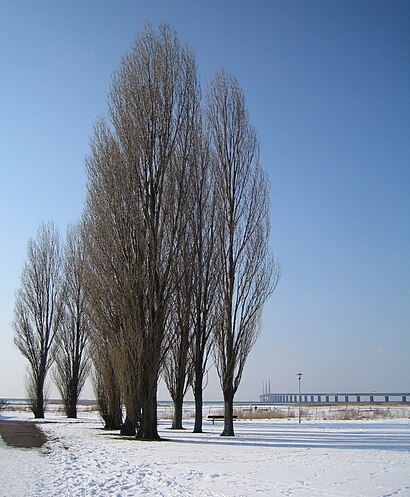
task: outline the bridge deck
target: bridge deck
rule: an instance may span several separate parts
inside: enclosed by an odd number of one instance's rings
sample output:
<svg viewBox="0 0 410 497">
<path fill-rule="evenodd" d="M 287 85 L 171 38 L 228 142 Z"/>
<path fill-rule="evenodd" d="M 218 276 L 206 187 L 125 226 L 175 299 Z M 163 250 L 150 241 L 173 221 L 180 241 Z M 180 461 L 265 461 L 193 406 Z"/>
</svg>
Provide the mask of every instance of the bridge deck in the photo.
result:
<svg viewBox="0 0 410 497">
<path fill-rule="evenodd" d="M 352 392 L 330 393 L 316 393 L 265 393 L 260 396 L 260 401 L 270 403 L 337 403 L 360 402 L 405 402 L 410 401 L 410 393 L 384 392 Z"/>
</svg>

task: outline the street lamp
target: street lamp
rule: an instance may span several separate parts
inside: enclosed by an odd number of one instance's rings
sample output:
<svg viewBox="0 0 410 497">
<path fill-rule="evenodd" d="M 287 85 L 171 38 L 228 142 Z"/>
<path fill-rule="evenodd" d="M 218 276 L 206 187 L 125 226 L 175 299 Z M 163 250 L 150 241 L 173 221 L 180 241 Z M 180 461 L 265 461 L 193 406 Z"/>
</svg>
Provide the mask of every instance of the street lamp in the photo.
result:
<svg viewBox="0 0 410 497">
<path fill-rule="evenodd" d="M 299 425 L 301 422 L 301 381 L 302 373 L 298 373 L 297 375 L 298 379 L 298 384 L 299 402 Z"/>
</svg>

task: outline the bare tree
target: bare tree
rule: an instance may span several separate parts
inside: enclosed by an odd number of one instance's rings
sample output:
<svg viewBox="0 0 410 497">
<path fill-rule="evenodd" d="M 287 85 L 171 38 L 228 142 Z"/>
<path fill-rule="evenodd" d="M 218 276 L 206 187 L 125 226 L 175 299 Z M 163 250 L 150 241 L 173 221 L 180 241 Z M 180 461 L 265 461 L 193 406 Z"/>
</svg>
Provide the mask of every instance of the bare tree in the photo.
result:
<svg viewBox="0 0 410 497">
<path fill-rule="evenodd" d="M 84 237 L 87 255 L 87 291 L 93 326 L 91 344 L 92 348 L 104 342 L 120 388 L 127 415 L 120 432 L 125 435 L 133 435 L 141 424 L 141 405 L 140 401 L 141 377 L 140 370 L 141 358 L 140 331 L 145 325 L 145 287 L 143 283 L 144 268 L 145 241 L 140 235 L 140 217 L 132 171 L 123 159 L 117 141 L 104 122 L 100 122 L 96 125 L 92 147 L 92 152 L 87 161 L 87 168 L 89 176 L 87 204 L 84 214 Z"/>
<path fill-rule="evenodd" d="M 118 251 L 116 244 L 118 237 L 112 237 L 108 227 L 115 214 L 106 209 L 99 210 L 105 201 L 101 191 L 102 184 L 115 180 L 108 172 L 115 173 L 115 168 L 107 167 L 107 171 L 101 171 L 101 182 L 96 182 L 89 186 L 89 192 L 86 209 L 83 216 L 82 239 L 84 244 L 86 261 L 85 282 L 85 287 L 87 302 L 87 310 L 91 324 L 89 331 L 88 345 L 93 366 L 93 385 L 101 416 L 105 422 L 105 429 L 120 429 L 123 425 L 122 403 L 123 399 L 129 405 L 123 387 L 125 380 L 121 383 L 123 368 L 129 368 L 128 378 L 133 373 L 133 365 L 128 362 L 128 355 L 119 358 L 118 348 L 126 341 L 124 334 L 124 321 L 122 317 L 123 306 L 120 288 L 123 280 L 122 275 L 113 269 L 117 264 Z M 127 414 L 132 416 L 127 407 Z M 101 152 L 103 157 L 107 150 Z M 99 161 L 97 153 L 94 158 Z"/>
<path fill-rule="evenodd" d="M 92 348 L 92 359 L 94 366 L 92 380 L 95 394 L 101 416 L 105 423 L 104 429 L 115 430 L 120 429 L 122 425 L 122 409 L 120 388 L 117 381 L 117 376 L 114 369 L 109 352 L 110 348 L 107 343 L 99 342 L 99 344 Z"/>
<path fill-rule="evenodd" d="M 93 240 L 90 246 L 99 246 L 100 256 L 105 251 L 110 258 L 98 257 L 95 267 L 110 283 L 114 282 L 111 304 L 120 318 L 120 326 L 113 332 L 132 341 L 136 352 L 134 367 L 140 380 L 137 391 L 142 413 L 139 435 L 146 440 L 159 438 L 157 427 L 157 386 L 163 358 L 169 308 L 174 290 L 173 269 L 183 231 L 181 220 L 187 183 L 185 173 L 193 157 L 193 142 L 191 138 L 198 99 L 198 86 L 195 61 L 191 53 L 180 46 L 175 34 L 168 26 L 162 26 L 157 34 L 149 27 L 138 37 L 130 54 L 124 58 L 114 78 L 109 97 L 111 127 L 101 124 L 96 131 L 91 154 L 87 161 L 89 192 L 86 211 L 88 236 Z M 103 218 L 106 222 L 103 232 L 95 228 L 101 226 Z"/>
<path fill-rule="evenodd" d="M 217 249 L 217 243 L 218 223 L 214 185 L 210 163 L 210 154 L 208 141 L 200 130 L 195 164 L 193 168 L 191 181 L 192 189 L 192 198 L 190 222 L 193 247 L 193 253 L 191 261 L 193 270 L 193 296 L 192 300 L 193 332 L 191 348 L 191 354 L 193 367 L 192 382 L 195 404 L 195 416 L 194 433 L 202 433 L 202 419 L 204 380 L 208 369 L 208 360 L 212 347 L 212 331 L 215 324 L 216 310 L 218 299 L 218 286 L 221 272 L 219 255 Z"/>
<path fill-rule="evenodd" d="M 29 396 L 34 398 L 32 408 L 35 418 L 44 418 L 44 389 L 47 373 L 53 362 L 52 350 L 56 336 L 61 328 L 63 316 L 63 297 L 61 245 L 59 233 L 53 223 L 40 225 L 36 239 L 31 239 L 28 244 L 28 258 L 22 271 L 20 288 L 16 294 L 13 325 L 15 333 L 14 342 L 17 347 L 29 362 L 28 375 Z"/>
<path fill-rule="evenodd" d="M 144 324 L 145 316 L 143 298 L 145 288 L 141 283 L 145 246 L 145 242 L 140 236 L 139 223 L 139 212 L 132 171 L 124 161 L 118 143 L 106 124 L 101 121 L 96 124 L 90 157 L 87 158 L 87 169 L 89 177 L 87 201 L 83 219 L 83 236 L 86 249 L 87 263 L 86 289 L 93 329 L 91 343 L 93 349 L 104 343 L 105 353 L 113 367 L 127 414 L 121 433 L 130 435 L 136 432 L 141 416 L 139 398 L 140 381 L 139 366 L 140 362 L 139 331 Z M 97 361 L 99 356 L 94 354 Z"/>
<path fill-rule="evenodd" d="M 141 402 L 140 399 L 141 379 L 138 365 L 141 363 L 139 357 L 140 351 L 138 341 L 133 337 L 126 336 L 130 331 L 130 327 L 126 327 L 122 332 L 111 338 L 110 348 L 112 360 L 115 367 L 116 378 L 119 385 L 126 412 L 126 416 L 121 428 L 121 434 L 129 436 L 140 435 L 142 420 Z"/>
<path fill-rule="evenodd" d="M 269 229 L 269 199 L 267 181 L 259 163 L 259 145 L 254 131 L 249 122 L 245 106 L 244 96 L 235 79 L 222 72 L 217 74 L 209 88 L 207 106 L 207 117 L 212 148 L 214 178 L 216 189 L 218 216 L 220 222 L 219 237 L 219 255 L 221 259 L 222 281 L 220 288 L 221 301 L 219 323 L 214 329 L 215 358 L 224 398 L 225 410 L 223 436 L 233 436 L 233 400 L 240 383 L 246 360 L 259 334 L 260 318 L 263 305 L 277 284 L 279 272 L 270 255 L 268 247 Z"/>
<path fill-rule="evenodd" d="M 187 230 L 181 251 L 178 257 L 178 263 L 175 268 L 175 278 L 176 282 L 173 305 L 169 317 L 169 343 L 163 368 L 163 376 L 174 405 L 174 412 L 171 429 L 183 429 L 182 421 L 183 415 L 183 403 L 184 397 L 192 381 L 192 356 L 190 352 L 192 337 L 192 304 L 193 290 L 192 237 L 189 232 L 189 224 Z"/>
<path fill-rule="evenodd" d="M 55 359 L 55 365 L 53 377 L 62 397 L 67 417 L 72 418 L 77 418 L 77 402 L 89 371 L 90 363 L 86 350 L 87 342 L 90 331 L 90 324 L 85 289 L 85 255 L 78 225 L 68 229 L 67 233 L 64 258 L 64 280 L 66 289 L 64 303 L 64 319 L 62 327 L 57 339 L 54 355 Z"/>
<path fill-rule="evenodd" d="M 109 271 L 116 255 L 113 251 L 112 239 L 105 237 L 106 231 L 105 218 L 99 219 L 100 223 L 94 223 L 93 215 L 88 218 L 84 214 L 82 236 L 84 244 L 86 260 L 85 285 L 87 304 L 87 310 L 91 324 L 88 338 L 90 355 L 93 366 L 93 385 L 101 416 L 105 422 L 105 429 L 122 429 L 123 418 L 122 411 L 122 401 L 126 394 L 122 391 L 119 376 L 122 372 L 122 365 L 129 366 L 127 355 L 119 360 L 116 352 L 118 345 L 123 339 L 123 321 L 119 313 L 121 309 L 119 302 L 118 289 L 116 285 L 120 283 L 121 278 Z M 100 236 L 93 237 L 100 230 Z M 106 212 L 109 218 L 110 213 Z"/>
</svg>

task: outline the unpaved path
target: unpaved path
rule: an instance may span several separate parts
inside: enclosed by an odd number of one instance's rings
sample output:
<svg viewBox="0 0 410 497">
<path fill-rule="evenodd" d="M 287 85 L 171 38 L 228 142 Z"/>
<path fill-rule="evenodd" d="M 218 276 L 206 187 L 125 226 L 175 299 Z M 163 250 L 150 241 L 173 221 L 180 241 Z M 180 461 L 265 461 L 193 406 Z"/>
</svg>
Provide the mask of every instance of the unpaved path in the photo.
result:
<svg viewBox="0 0 410 497">
<path fill-rule="evenodd" d="M 5 443 L 10 446 L 21 448 L 40 448 L 47 440 L 44 434 L 34 423 L 25 421 L 18 421 L 0 420 L 0 434 Z"/>
</svg>

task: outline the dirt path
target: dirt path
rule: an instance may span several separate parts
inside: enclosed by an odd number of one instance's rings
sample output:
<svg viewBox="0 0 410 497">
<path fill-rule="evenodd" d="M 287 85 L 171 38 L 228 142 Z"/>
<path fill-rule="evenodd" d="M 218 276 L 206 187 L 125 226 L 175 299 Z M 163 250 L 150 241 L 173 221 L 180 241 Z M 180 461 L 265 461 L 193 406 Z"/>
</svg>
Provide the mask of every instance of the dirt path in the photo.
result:
<svg viewBox="0 0 410 497">
<path fill-rule="evenodd" d="M 0 434 L 5 443 L 10 446 L 21 448 L 37 448 L 42 446 L 47 440 L 43 432 L 32 422 L 18 421 L 0 420 Z"/>
</svg>

